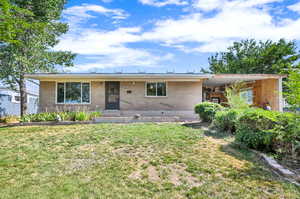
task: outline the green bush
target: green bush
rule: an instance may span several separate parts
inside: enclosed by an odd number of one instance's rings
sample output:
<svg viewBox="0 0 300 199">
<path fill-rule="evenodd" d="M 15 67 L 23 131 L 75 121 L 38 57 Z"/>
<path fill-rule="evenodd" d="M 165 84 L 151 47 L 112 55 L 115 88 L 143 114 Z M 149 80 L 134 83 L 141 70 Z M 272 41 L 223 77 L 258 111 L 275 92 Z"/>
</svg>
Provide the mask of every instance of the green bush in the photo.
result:
<svg viewBox="0 0 300 199">
<path fill-rule="evenodd" d="M 101 112 L 97 111 L 93 112 L 91 112 L 89 116 L 89 119 L 92 120 L 96 118 L 96 117 L 100 117 L 101 116 Z"/>
<path fill-rule="evenodd" d="M 54 113 L 45 112 L 45 113 L 29 114 L 22 117 L 21 120 L 23 122 L 38 122 L 51 121 L 55 121 L 56 119 L 56 115 L 58 114 Z"/>
<path fill-rule="evenodd" d="M 76 112 L 75 117 L 75 121 L 88 121 L 89 119 L 89 114 L 85 112 Z"/>
<path fill-rule="evenodd" d="M 14 116 L 13 115 L 9 116 L 6 116 L 1 118 L 0 121 L 0 122 L 8 124 L 11 123 L 17 123 L 21 120 L 20 119 L 18 116 Z"/>
<path fill-rule="evenodd" d="M 236 130 L 236 125 L 239 115 L 245 110 L 235 109 L 225 109 L 227 110 L 219 111 L 215 114 L 215 116 L 213 122 L 213 126 L 217 128 L 218 130 L 223 131 L 227 131 L 231 133 L 234 133 Z"/>
<path fill-rule="evenodd" d="M 276 133 L 274 130 L 277 124 L 277 116 L 281 113 L 272 111 L 267 111 L 260 109 L 249 109 L 244 111 L 241 115 L 237 121 L 236 125 L 237 129 L 236 136 L 236 140 L 247 145 L 248 147 L 259 150 L 270 151 L 272 150 L 273 141 L 276 137 Z"/>
<path fill-rule="evenodd" d="M 236 82 L 236 83 L 227 88 L 225 94 L 228 102 L 227 103 L 231 108 L 236 109 L 247 109 L 250 107 L 248 103 L 246 101 L 241 95 L 242 90 L 247 86 L 244 82 Z"/>
<path fill-rule="evenodd" d="M 53 121 L 57 121 L 59 117 L 61 120 L 62 121 L 85 121 L 92 120 L 96 117 L 102 116 L 100 112 L 44 112 L 46 113 L 29 114 L 22 117 L 21 120 L 23 122 L 34 122 Z"/>
<path fill-rule="evenodd" d="M 273 148 L 277 153 L 282 154 L 287 154 L 294 155 L 299 157 L 300 155 L 300 115 L 299 115 L 292 113 L 283 113 L 277 116 L 277 124 L 274 130 L 275 133 L 276 131 L 276 137 L 273 144 Z"/>
<path fill-rule="evenodd" d="M 63 121 L 74 121 L 75 119 L 75 113 L 73 112 L 60 112 L 56 113 L 53 113 L 59 116 L 62 122 Z"/>
<path fill-rule="evenodd" d="M 202 102 L 204 103 L 197 104 L 195 107 L 195 113 L 197 113 L 204 122 L 212 122 L 217 111 L 218 111 L 222 110 L 222 106 L 220 104 L 209 102 Z"/>
</svg>

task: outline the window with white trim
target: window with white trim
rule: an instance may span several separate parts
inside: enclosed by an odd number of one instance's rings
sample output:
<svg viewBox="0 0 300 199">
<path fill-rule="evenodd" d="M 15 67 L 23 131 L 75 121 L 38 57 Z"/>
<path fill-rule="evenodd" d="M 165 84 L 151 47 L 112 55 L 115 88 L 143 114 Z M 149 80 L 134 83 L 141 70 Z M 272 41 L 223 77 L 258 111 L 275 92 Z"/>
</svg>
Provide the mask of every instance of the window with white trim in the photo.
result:
<svg viewBox="0 0 300 199">
<path fill-rule="evenodd" d="M 246 104 L 252 105 L 253 103 L 253 89 L 251 88 L 247 88 L 249 89 L 245 89 L 240 92 L 241 99 L 242 98 L 248 103 Z"/>
<path fill-rule="evenodd" d="M 166 82 L 147 82 L 146 85 L 146 96 L 149 97 L 162 97 L 167 96 L 167 93 Z"/>
<path fill-rule="evenodd" d="M 58 82 L 57 85 L 56 93 L 56 97 L 57 103 L 62 104 L 86 104 L 90 103 L 90 83 L 84 82 Z"/>
</svg>

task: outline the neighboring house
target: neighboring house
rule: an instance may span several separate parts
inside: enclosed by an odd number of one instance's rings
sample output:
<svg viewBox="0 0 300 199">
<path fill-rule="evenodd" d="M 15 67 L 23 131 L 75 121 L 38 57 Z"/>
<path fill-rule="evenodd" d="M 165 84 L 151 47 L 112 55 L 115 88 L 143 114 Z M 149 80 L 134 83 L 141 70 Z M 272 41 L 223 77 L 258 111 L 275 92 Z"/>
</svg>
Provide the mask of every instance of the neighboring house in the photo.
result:
<svg viewBox="0 0 300 199">
<path fill-rule="evenodd" d="M 136 114 L 147 115 L 170 115 L 186 117 L 195 117 L 194 110 L 194 106 L 198 103 L 204 101 L 211 101 L 226 104 L 226 99 L 224 95 L 225 87 L 233 83 L 240 81 L 246 82 L 248 87 L 240 94 L 246 98 L 248 103 L 254 106 L 262 107 L 264 103 L 269 102 L 273 110 L 282 111 L 282 98 L 281 94 L 282 86 L 282 76 L 269 74 L 233 74 L 217 75 L 190 73 L 166 73 L 162 74 L 156 73 L 118 73 L 114 74 L 96 73 L 57 73 L 27 75 L 27 78 L 40 80 L 40 97 L 39 112 L 45 111 L 80 110 L 102 110 L 104 114 L 115 113 L 118 115 L 132 115 Z"/>
<path fill-rule="evenodd" d="M 0 116 L 13 115 L 20 115 L 20 93 L 13 90 L 9 88 L 9 86 L 2 82 L 0 82 Z M 39 85 L 37 81 L 29 80 L 27 80 L 26 83 L 27 96 L 28 108 L 27 113 L 37 113 L 38 107 L 39 89 Z"/>
</svg>

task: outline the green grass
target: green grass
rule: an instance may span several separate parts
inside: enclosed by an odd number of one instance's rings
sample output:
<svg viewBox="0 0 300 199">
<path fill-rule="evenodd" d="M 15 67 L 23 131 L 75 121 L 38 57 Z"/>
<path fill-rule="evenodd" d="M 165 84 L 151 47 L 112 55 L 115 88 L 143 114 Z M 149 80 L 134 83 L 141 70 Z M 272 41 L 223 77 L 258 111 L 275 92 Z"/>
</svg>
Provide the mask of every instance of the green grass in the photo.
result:
<svg viewBox="0 0 300 199">
<path fill-rule="evenodd" d="M 300 190 L 296 186 L 283 181 L 274 176 L 248 151 L 235 148 L 225 139 L 204 135 L 201 130 L 184 127 L 178 124 L 131 124 L 127 125 L 113 124 L 93 125 L 48 126 L 0 128 L 0 198 L 36 198 L 40 199 L 47 198 L 166 198 L 284 198 L 299 198 Z"/>
</svg>

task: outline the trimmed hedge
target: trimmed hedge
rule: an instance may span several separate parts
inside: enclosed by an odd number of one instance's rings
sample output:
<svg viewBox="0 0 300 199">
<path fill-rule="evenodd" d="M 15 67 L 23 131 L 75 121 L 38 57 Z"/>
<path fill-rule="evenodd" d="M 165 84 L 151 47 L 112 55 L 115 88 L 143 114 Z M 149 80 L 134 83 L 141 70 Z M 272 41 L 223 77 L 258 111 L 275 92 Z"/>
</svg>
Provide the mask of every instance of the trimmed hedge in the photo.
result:
<svg viewBox="0 0 300 199">
<path fill-rule="evenodd" d="M 300 115 L 298 114 L 288 113 L 284 113 L 277 116 L 277 124 L 274 130 L 275 132 L 276 130 L 276 137 L 272 146 L 275 151 L 280 154 L 287 154 L 294 155 L 300 157 Z"/>
<path fill-rule="evenodd" d="M 213 126 L 217 128 L 220 131 L 226 131 L 231 133 L 235 133 L 236 129 L 236 125 L 238 118 L 242 113 L 245 110 L 235 109 L 226 109 L 222 111 L 218 111 L 215 115 L 213 122 Z"/>
<path fill-rule="evenodd" d="M 272 142 L 275 137 L 274 129 L 276 125 L 276 118 L 279 113 L 271 111 L 267 111 L 260 109 L 249 109 L 242 114 L 239 118 L 237 124 L 237 129 L 236 140 L 240 142 L 245 143 L 248 147 L 260 150 L 270 151 L 272 148 Z"/>
<path fill-rule="evenodd" d="M 300 115 L 293 113 L 284 113 L 253 108 L 247 109 L 224 109 L 220 111 L 212 112 L 211 111 L 210 118 L 214 118 L 212 123 L 214 127 L 221 131 L 226 131 L 231 133 L 235 133 L 235 140 L 247 146 L 247 147 L 266 152 L 274 152 L 280 156 L 291 155 L 300 158 Z M 199 106 L 200 112 L 201 113 L 205 114 L 207 106 Z"/>
<path fill-rule="evenodd" d="M 246 144 L 248 147 L 259 150 L 264 151 L 271 152 L 275 152 L 279 154 L 293 155 L 300 156 L 300 116 L 296 114 L 290 113 L 283 113 L 272 111 L 267 111 L 260 109 L 250 109 L 243 112 L 236 122 L 236 141 Z"/>
<path fill-rule="evenodd" d="M 202 120 L 202 121 L 207 122 L 212 122 L 216 113 L 217 112 L 222 110 L 223 108 L 220 104 L 209 102 L 202 102 L 204 103 L 197 104 L 195 107 L 195 113 L 197 113 Z"/>
</svg>

